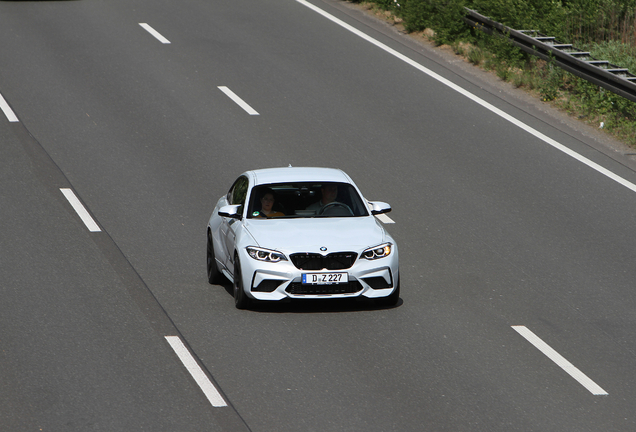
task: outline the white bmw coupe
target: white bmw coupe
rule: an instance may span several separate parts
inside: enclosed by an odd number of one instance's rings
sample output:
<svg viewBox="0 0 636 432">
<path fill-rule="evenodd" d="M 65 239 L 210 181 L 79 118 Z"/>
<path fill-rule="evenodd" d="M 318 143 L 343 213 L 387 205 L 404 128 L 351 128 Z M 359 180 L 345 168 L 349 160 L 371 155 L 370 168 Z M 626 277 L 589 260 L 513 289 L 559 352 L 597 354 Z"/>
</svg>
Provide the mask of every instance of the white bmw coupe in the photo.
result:
<svg viewBox="0 0 636 432">
<path fill-rule="evenodd" d="M 339 169 L 289 167 L 256 170 L 245 172 L 233 183 L 228 193 L 219 199 L 208 223 L 207 232 L 207 271 L 209 284 L 221 284 L 224 277 L 232 281 L 236 308 L 245 309 L 254 301 L 276 301 L 288 298 L 309 299 L 365 297 L 387 306 L 397 304 L 400 294 L 398 249 L 394 240 L 374 216 L 392 211 L 387 203 L 366 201 L 349 176 Z"/>
</svg>

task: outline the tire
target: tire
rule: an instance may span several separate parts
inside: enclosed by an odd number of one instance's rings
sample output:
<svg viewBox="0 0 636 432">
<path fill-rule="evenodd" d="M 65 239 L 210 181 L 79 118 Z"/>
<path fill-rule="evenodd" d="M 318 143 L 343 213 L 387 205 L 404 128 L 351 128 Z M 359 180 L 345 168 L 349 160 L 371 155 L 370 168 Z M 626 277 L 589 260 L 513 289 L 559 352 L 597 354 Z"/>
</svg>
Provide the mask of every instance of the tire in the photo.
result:
<svg viewBox="0 0 636 432">
<path fill-rule="evenodd" d="M 237 309 L 244 309 L 249 308 L 250 300 L 245 293 L 244 288 L 241 272 L 240 262 L 238 256 L 239 255 L 235 255 L 234 270 L 234 280 L 233 289 L 234 295 L 235 305 Z"/>
<path fill-rule="evenodd" d="M 388 296 L 376 299 L 376 304 L 386 307 L 390 307 L 394 306 L 398 303 L 400 294 L 400 283 L 399 278 L 396 289 Z"/>
<path fill-rule="evenodd" d="M 208 282 L 211 284 L 217 285 L 221 283 L 223 278 L 222 274 L 219 270 L 216 262 L 213 243 L 212 237 L 210 232 L 208 232 L 207 241 L 207 268 Z"/>
</svg>

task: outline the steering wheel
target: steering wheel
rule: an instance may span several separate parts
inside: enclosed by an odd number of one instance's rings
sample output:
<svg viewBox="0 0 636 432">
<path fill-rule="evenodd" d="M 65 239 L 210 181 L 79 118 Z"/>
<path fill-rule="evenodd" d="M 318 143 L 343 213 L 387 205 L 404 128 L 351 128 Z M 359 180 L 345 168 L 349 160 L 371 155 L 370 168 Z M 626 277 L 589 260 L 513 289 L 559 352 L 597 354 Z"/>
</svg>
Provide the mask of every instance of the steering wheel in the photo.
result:
<svg viewBox="0 0 636 432">
<path fill-rule="evenodd" d="M 322 215 L 328 210 L 333 208 L 337 208 L 339 207 L 344 209 L 352 216 L 354 215 L 350 207 L 343 203 L 337 202 L 333 202 L 326 205 L 319 210 L 318 215 Z"/>
</svg>

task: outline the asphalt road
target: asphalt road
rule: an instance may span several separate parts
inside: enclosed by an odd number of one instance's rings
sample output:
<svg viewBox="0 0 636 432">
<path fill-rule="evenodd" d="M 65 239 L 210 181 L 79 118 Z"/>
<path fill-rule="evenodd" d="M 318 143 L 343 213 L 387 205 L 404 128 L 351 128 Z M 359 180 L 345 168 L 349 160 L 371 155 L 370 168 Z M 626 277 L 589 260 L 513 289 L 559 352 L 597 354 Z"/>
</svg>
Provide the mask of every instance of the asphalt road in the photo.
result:
<svg viewBox="0 0 636 432">
<path fill-rule="evenodd" d="M 339 1 L 310 0 L 320 11 L 296 0 L 76 1 L 0 1 L 0 93 L 7 103 L 0 116 L 0 431 L 41 431 L 633 431 L 636 427 L 635 257 L 636 175 L 632 162 L 543 111 L 516 98 Z M 286 165 L 339 167 L 351 175 L 368 199 L 392 203 L 390 231 L 400 245 L 402 296 L 396 308 L 378 309 L 365 302 L 328 302 L 270 305 L 250 311 L 236 310 L 226 287 L 208 285 L 205 272 L 205 226 L 215 202 L 244 170 Z M 224 406 L 214 406 L 165 338 L 177 335 Z M 97 226 L 92 232 L 62 192 L 70 188 Z M 218 87 L 227 87 L 250 107 L 242 107 Z"/>
</svg>

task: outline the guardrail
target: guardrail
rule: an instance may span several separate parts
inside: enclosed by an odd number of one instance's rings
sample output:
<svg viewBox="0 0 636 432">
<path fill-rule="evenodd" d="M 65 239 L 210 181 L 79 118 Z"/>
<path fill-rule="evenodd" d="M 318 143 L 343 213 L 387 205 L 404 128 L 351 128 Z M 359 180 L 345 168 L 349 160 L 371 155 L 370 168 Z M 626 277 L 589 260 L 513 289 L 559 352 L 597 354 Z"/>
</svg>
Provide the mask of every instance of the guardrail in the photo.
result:
<svg viewBox="0 0 636 432">
<path fill-rule="evenodd" d="M 509 28 L 484 16 L 473 10 L 465 8 L 467 14 L 464 18 L 465 22 L 489 34 L 498 33 L 504 35 L 510 39 L 512 43 L 523 51 L 548 61 L 552 61 L 558 66 L 571 73 L 632 101 L 636 103 L 636 76 L 626 69 L 612 64 L 608 61 L 595 59 L 589 53 L 578 49 L 569 44 L 561 43 L 553 37 L 544 35 L 535 30 L 517 30 Z"/>
</svg>

